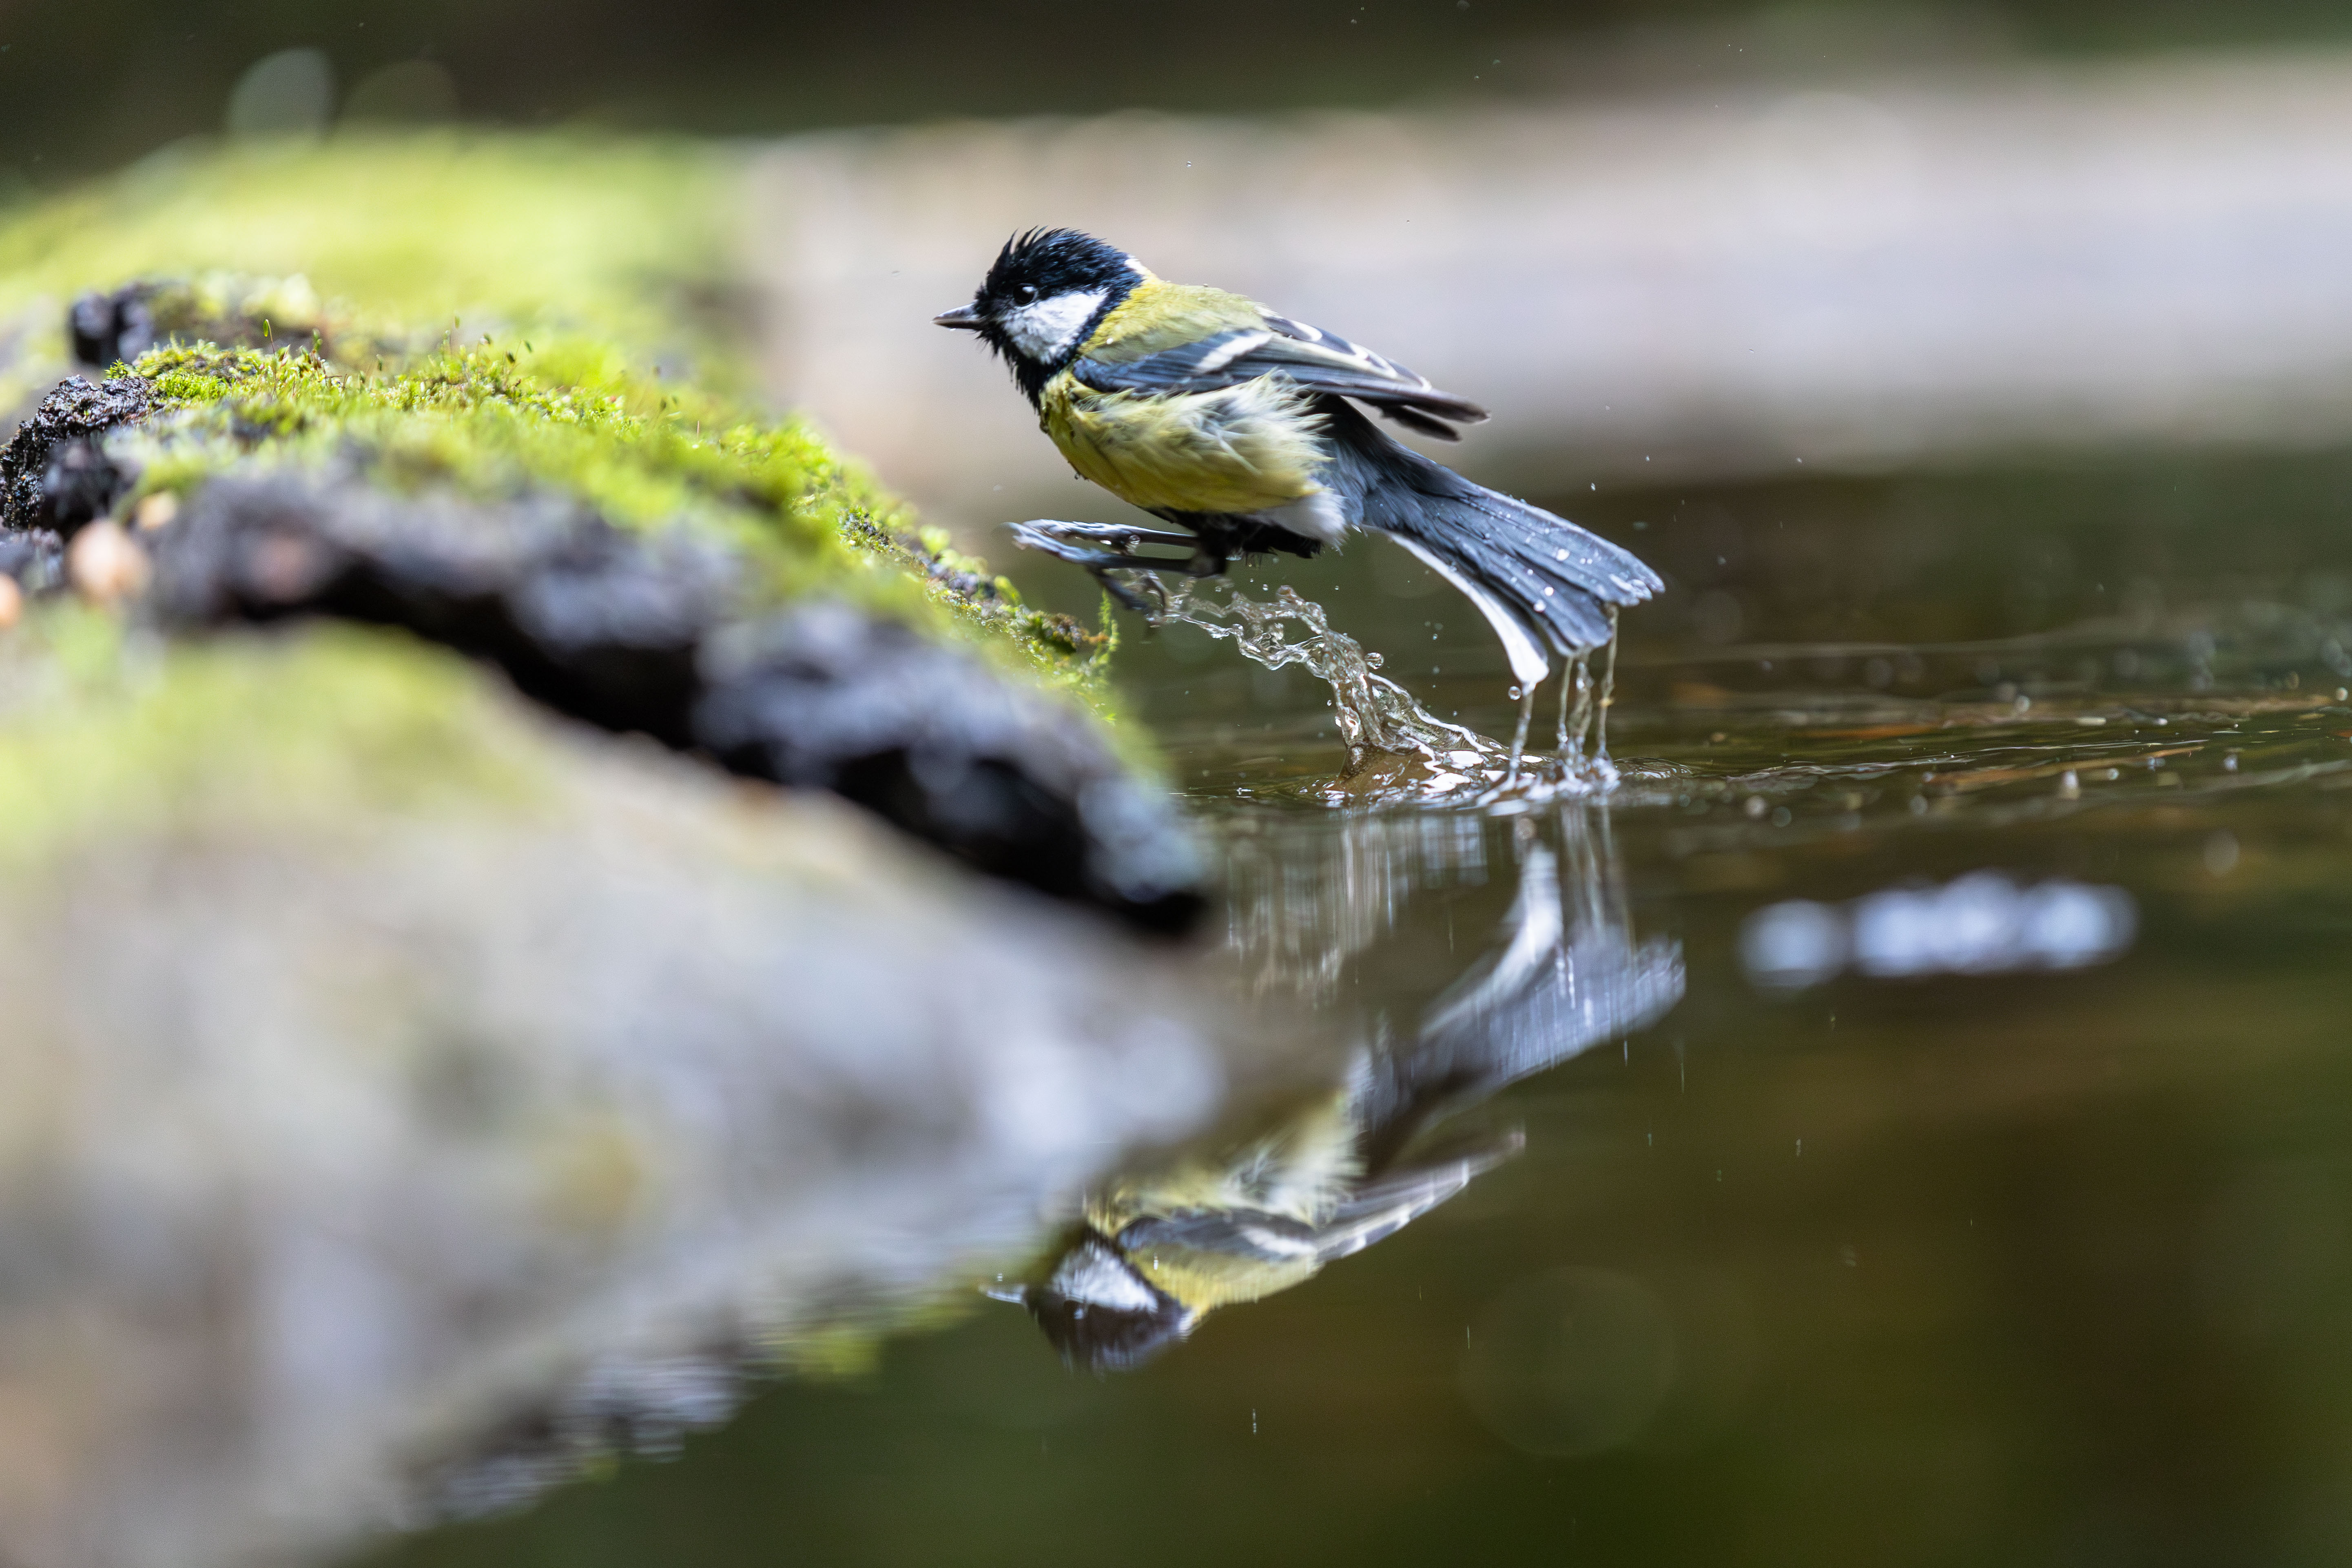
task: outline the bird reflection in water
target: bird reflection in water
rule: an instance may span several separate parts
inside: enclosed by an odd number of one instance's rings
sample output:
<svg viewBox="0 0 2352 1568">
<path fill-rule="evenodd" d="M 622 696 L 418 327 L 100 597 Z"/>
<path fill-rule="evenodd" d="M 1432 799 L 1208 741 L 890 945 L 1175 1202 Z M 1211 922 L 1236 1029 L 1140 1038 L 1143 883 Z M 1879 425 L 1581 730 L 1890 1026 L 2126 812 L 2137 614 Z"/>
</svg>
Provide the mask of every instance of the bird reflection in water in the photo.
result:
<svg viewBox="0 0 2352 1568">
<path fill-rule="evenodd" d="M 1656 1021 L 1681 997 L 1685 978 L 1678 942 L 1634 940 L 1603 810 L 1564 805 L 1551 821 L 1556 849 L 1529 818 L 1517 823 L 1518 888 L 1498 946 L 1433 1004 L 1409 1041 L 1379 1041 L 1357 1053 L 1339 1083 L 1240 1132 L 1110 1176 L 1085 1196 L 1082 1216 L 1040 1284 L 991 1289 L 998 1299 L 1024 1304 L 1066 1361 L 1097 1370 L 1132 1368 L 1190 1333 L 1211 1310 L 1270 1295 L 1306 1281 L 1327 1265 L 1388 1237 L 1517 1152 L 1520 1130 L 1449 1131 L 1454 1117 L 1512 1083 Z"/>
</svg>

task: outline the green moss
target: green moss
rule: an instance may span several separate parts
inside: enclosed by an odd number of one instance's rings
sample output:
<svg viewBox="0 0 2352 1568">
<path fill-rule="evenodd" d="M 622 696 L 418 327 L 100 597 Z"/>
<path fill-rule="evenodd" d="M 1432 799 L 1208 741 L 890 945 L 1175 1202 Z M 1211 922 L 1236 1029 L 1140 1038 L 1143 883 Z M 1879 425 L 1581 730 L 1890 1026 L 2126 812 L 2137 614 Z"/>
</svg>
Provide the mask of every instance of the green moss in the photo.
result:
<svg viewBox="0 0 2352 1568">
<path fill-rule="evenodd" d="M 0 863 L 16 868 L 59 856 L 98 836 L 251 825 L 276 830 L 299 821 L 327 826 L 365 820 L 368 807 L 402 813 L 529 812 L 549 797 L 548 751 L 488 679 L 458 658 L 396 635 L 324 626 L 292 636 L 251 636 L 164 649 L 126 637 L 112 616 L 67 605 L 33 617 L 0 644 Z"/>
<path fill-rule="evenodd" d="M 306 281 L 302 288 L 358 311 L 362 325 L 396 329 L 570 329 L 646 357 L 710 337 L 709 305 L 727 297 L 736 239 L 730 216 L 735 159 L 710 145 L 677 142 L 451 132 L 339 138 L 327 144 L 238 145 L 196 153 L 165 151 L 127 172 L 12 214 L 0 229 L 0 315 L 38 308 L 57 361 L 64 357 L 58 306 L 79 291 L 155 275 L 194 279 L 213 272 Z"/>
<path fill-rule="evenodd" d="M 381 483 L 497 497 L 540 486 L 578 496 L 625 527 L 707 529 L 743 550 L 759 573 L 756 594 L 780 599 L 822 589 L 971 642 L 1008 667 L 1106 710 L 1098 670 L 1113 639 L 1066 617 L 1027 610 L 1008 583 L 934 535 L 799 421 L 775 418 L 752 404 L 734 275 L 737 155 L 687 142 L 439 132 L 163 154 L 131 171 L 13 215 L 0 227 L 0 321 L 18 318 L 20 355 L 1 372 L 0 399 L 21 396 L 64 371 L 64 304 L 81 290 L 154 281 L 154 320 L 184 342 L 142 359 L 163 395 L 163 416 L 129 446 L 145 468 L 139 492 L 185 491 L 234 463 L 316 462 L 362 452 Z"/>
<path fill-rule="evenodd" d="M 354 366 L 310 351 L 173 346 L 148 353 L 131 369 L 155 384 L 159 411 L 121 446 L 142 472 L 137 498 L 159 490 L 186 491 L 232 465 L 362 461 L 379 483 L 398 490 L 449 489 L 488 500 L 551 489 L 576 496 L 618 524 L 647 530 L 689 528 L 728 542 L 755 565 L 754 597 L 775 603 L 821 590 L 1004 650 L 1037 678 L 1085 687 L 1110 640 L 1063 617 L 1025 609 L 1010 585 L 912 520 L 801 423 L 764 423 L 733 398 L 645 376 L 594 341 L 514 337 Z"/>
<path fill-rule="evenodd" d="M 664 391 L 614 363 L 581 371 L 582 356 L 557 344 L 543 356 L 568 365 L 558 377 L 538 374 L 543 353 L 520 340 L 512 350 L 497 343 L 428 353 L 394 369 L 352 368 L 305 353 L 175 347 L 151 352 L 133 368 L 154 382 L 160 410 L 123 447 L 143 466 L 143 489 L 184 488 L 226 467 L 251 462 L 303 463 L 361 459 L 379 481 L 399 490 L 446 489 L 488 500 L 553 489 L 579 497 L 617 523 L 649 530 L 688 527 L 729 536 L 772 568 L 785 594 L 847 574 L 856 560 L 841 527 L 845 510 L 883 507 L 881 498 L 800 425 L 761 425 L 708 394 Z"/>
</svg>

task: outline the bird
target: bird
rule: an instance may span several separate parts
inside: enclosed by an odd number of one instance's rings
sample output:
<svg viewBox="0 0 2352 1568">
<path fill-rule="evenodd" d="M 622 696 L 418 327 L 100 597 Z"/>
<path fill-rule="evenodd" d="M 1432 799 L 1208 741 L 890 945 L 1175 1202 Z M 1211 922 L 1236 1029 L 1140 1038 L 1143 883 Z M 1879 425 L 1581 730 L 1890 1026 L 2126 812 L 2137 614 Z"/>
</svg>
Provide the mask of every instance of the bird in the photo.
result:
<svg viewBox="0 0 2352 1568">
<path fill-rule="evenodd" d="M 1550 672 L 1554 656 L 1574 658 L 1612 642 L 1617 612 L 1662 590 L 1659 575 L 1628 551 L 1544 510 L 1478 485 L 1402 443 L 1372 423 L 1357 405 L 1423 437 L 1455 441 L 1458 426 L 1486 420 L 1486 411 L 1379 353 L 1227 290 L 1167 281 L 1108 242 L 1072 228 L 1033 228 L 1008 238 L 969 304 L 934 316 L 936 325 L 975 332 L 1007 365 L 1047 436 L 1077 474 L 1173 527 L 1171 531 L 1041 520 L 1013 525 L 1016 542 L 1087 568 L 1119 601 L 1139 611 L 1146 606 L 1109 572 L 1163 564 L 1199 578 L 1223 574 L 1233 559 L 1279 552 L 1309 559 L 1357 529 L 1388 534 L 1468 597 L 1499 637 L 1525 703 Z M 1137 557 L 1142 545 L 1187 550 L 1181 559 Z"/>
<path fill-rule="evenodd" d="M 1680 945 L 1666 938 L 1637 942 L 1612 892 L 1614 868 L 1599 860 L 1580 819 L 1564 823 L 1574 877 L 1564 888 L 1558 858 L 1539 843 L 1527 846 L 1502 948 L 1480 960 L 1428 1012 L 1409 1041 L 1378 1041 L 1353 1053 L 1338 1077 L 1198 1143 L 1113 1173 L 1084 1195 L 1075 1223 L 1059 1233 L 1042 1283 L 986 1286 L 986 1295 L 1024 1307 L 1065 1360 L 1099 1373 L 1131 1369 L 1189 1336 L 1210 1312 L 1302 1285 L 1328 1265 L 1391 1237 L 1520 1151 L 1523 1131 L 1447 1124 L 1511 1084 L 1654 1022 L 1680 1000 L 1685 982 Z"/>
<path fill-rule="evenodd" d="M 1312 1097 L 1233 1142 L 1185 1152 L 1169 1163 L 1124 1171 L 1085 1197 L 1083 1215 L 1040 1285 L 987 1288 L 992 1298 L 1024 1306 L 1065 1360 L 1094 1371 L 1128 1371 L 1189 1335 L 1213 1310 L 1265 1297 L 1303 1283 L 1328 1265 L 1391 1236 L 1517 1152 L 1524 1135 L 1515 1127 L 1397 1165 L 1381 1161 L 1379 1149 L 1406 1124 L 1377 1119 L 1385 1076 L 1364 1056 L 1344 1089 Z"/>
</svg>

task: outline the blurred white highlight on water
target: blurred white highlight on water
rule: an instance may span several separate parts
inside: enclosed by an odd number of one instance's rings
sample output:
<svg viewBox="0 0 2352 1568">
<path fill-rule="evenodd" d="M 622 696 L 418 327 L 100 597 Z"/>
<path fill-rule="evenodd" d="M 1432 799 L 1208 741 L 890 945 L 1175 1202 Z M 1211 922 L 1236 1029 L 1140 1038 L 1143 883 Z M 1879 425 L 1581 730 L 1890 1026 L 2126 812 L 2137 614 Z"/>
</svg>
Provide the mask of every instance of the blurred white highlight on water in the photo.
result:
<svg viewBox="0 0 2352 1568">
<path fill-rule="evenodd" d="M 1769 990 L 1798 990 L 1826 983 L 1849 968 L 1879 978 L 2073 969 L 2109 961 L 2128 949 L 2137 930 L 2137 906 L 2125 889 L 2057 879 L 2027 887 L 2001 872 L 1979 870 L 1944 885 L 1887 889 L 1842 905 L 1790 900 L 1753 911 L 1743 923 L 1739 943 L 1742 963 L 1752 984 Z"/>
</svg>

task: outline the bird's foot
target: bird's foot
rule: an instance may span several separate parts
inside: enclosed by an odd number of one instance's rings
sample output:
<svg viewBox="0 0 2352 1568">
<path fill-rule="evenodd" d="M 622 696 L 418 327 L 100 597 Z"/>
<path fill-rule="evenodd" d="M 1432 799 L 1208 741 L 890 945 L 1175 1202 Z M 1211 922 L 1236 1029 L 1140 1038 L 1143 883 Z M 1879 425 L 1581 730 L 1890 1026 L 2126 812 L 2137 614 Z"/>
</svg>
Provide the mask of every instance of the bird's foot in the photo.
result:
<svg viewBox="0 0 2352 1568">
<path fill-rule="evenodd" d="M 1170 567 L 1194 577 L 1216 574 L 1223 567 L 1199 551 L 1197 540 L 1189 533 L 1051 520 L 1036 520 L 1008 524 L 1017 545 L 1037 551 L 1087 569 L 1117 602 L 1150 618 L 1156 613 L 1136 589 L 1147 590 L 1163 613 L 1170 597 L 1151 568 Z M 1185 559 L 1138 555 L 1134 552 L 1145 545 L 1182 548 L 1192 552 Z M 1131 575 L 1134 584 L 1113 578 L 1113 573 Z"/>
<path fill-rule="evenodd" d="M 1094 565 L 1105 561 L 1139 564 L 1175 564 L 1164 558 L 1133 558 L 1135 550 L 1146 545 L 1177 547 L 1194 552 L 1198 542 L 1191 533 L 1113 525 L 1041 519 L 1007 524 L 1017 543 L 1083 565 Z"/>
</svg>

